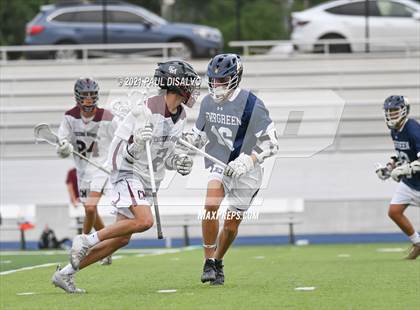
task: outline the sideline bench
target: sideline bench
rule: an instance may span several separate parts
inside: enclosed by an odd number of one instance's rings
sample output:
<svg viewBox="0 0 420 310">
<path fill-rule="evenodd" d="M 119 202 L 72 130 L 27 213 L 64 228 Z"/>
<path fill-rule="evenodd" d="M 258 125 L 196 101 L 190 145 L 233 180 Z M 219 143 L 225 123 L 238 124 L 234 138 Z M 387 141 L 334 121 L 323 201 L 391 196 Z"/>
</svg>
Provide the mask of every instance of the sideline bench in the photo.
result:
<svg viewBox="0 0 420 310">
<path fill-rule="evenodd" d="M 242 225 L 257 225 L 266 226 L 289 225 L 289 244 L 295 244 L 295 235 L 294 226 L 303 222 L 298 216 L 304 212 L 304 199 L 298 198 L 264 199 L 260 198 L 256 198 L 249 210 L 248 214 L 251 218 L 243 221 Z M 171 248 L 171 236 L 165 236 L 164 227 L 182 227 L 183 232 L 184 246 L 190 246 L 189 227 L 197 226 L 201 226 L 201 219 L 199 217 L 204 215 L 203 210 L 203 205 L 204 197 L 192 197 L 187 198 L 177 197 L 171 198 L 159 199 L 159 208 L 162 219 L 163 232 L 166 239 L 166 246 Z M 229 203 L 224 200 L 219 210 L 219 214 L 223 214 Z M 219 216 L 219 221 L 223 220 L 223 216 Z M 170 219 L 176 215 L 177 219 Z M 260 217 L 265 217 L 268 219 L 260 219 Z M 252 218 L 254 214 L 258 218 Z"/>
</svg>

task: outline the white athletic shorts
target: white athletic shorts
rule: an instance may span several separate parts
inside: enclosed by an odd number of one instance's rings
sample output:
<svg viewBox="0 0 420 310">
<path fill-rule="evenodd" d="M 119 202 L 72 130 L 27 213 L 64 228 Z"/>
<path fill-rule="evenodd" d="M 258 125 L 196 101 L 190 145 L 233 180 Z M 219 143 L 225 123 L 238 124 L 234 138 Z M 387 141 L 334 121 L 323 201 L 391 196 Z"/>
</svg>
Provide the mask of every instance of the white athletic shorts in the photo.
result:
<svg viewBox="0 0 420 310">
<path fill-rule="evenodd" d="M 420 191 L 417 191 L 411 188 L 403 182 L 401 180 L 398 185 L 396 190 L 391 201 L 391 204 L 404 204 L 416 206 L 420 207 Z"/>
<path fill-rule="evenodd" d="M 142 205 L 151 206 L 153 203 L 152 192 L 149 190 L 145 190 L 143 183 L 137 179 L 124 179 L 112 185 L 112 204 L 115 209 L 115 212 L 123 215 L 129 218 L 135 218 L 129 207 L 135 205 Z"/>
<path fill-rule="evenodd" d="M 87 178 L 78 179 L 78 183 L 80 202 L 85 203 L 88 196 L 89 196 L 90 192 L 96 192 L 103 193 L 107 185 L 108 177 L 106 174 L 100 171 L 101 172 L 96 173 L 92 178 L 86 179 Z"/>
<path fill-rule="evenodd" d="M 237 212 L 244 212 L 248 210 L 253 200 L 257 194 L 262 184 L 263 169 L 259 164 L 257 166 L 246 174 L 238 178 L 234 178 L 223 175 L 224 168 L 216 164 L 207 169 L 209 173 L 208 181 L 215 180 L 222 182 L 225 193 L 225 198 L 227 198 L 229 202 L 229 210 Z"/>
</svg>

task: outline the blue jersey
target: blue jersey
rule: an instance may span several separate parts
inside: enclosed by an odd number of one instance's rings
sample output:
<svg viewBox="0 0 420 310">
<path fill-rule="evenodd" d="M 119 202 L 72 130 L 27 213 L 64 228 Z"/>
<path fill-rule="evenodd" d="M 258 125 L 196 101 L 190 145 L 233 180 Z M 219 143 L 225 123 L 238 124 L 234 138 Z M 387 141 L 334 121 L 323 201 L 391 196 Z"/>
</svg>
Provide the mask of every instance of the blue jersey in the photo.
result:
<svg viewBox="0 0 420 310">
<path fill-rule="evenodd" d="M 408 119 L 402 130 L 400 131 L 393 129 L 391 131 L 391 136 L 393 140 L 395 149 L 397 153 L 398 157 L 401 162 L 409 163 L 418 159 L 417 155 L 420 151 L 420 126 L 419 122 L 413 119 Z M 403 176 L 402 180 L 406 185 L 415 190 L 420 191 L 420 173 L 417 173 L 410 178 L 404 177 Z"/>
<path fill-rule="evenodd" d="M 195 125 L 197 129 L 206 133 L 209 142 L 206 146 L 206 152 L 220 160 L 227 163 L 237 158 L 241 152 L 250 155 L 257 142 L 257 138 L 272 122 L 269 116 L 269 113 L 263 102 L 252 93 L 241 89 L 237 89 L 230 100 L 226 100 L 222 103 L 216 103 L 210 95 L 205 96 L 201 103 L 199 115 Z M 205 158 L 205 164 L 206 168 L 214 164 Z"/>
</svg>

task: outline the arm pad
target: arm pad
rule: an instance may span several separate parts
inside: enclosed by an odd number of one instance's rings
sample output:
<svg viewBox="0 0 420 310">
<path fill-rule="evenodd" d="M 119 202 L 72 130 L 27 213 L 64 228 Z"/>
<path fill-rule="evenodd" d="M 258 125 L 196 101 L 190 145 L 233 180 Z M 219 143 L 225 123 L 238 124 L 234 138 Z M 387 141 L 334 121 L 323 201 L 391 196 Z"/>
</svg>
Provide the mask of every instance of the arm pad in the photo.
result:
<svg viewBox="0 0 420 310">
<path fill-rule="evenodd" d="M 261 163 L 267 158 L 273 156 L 277 153 L 279 149 L 277 137 L 277 133 L 273 123 L 271 123 L 264 131 L 257 133 L 257 143 L 252 152 L 256 157 L 258 162 Z"/>
</svg>

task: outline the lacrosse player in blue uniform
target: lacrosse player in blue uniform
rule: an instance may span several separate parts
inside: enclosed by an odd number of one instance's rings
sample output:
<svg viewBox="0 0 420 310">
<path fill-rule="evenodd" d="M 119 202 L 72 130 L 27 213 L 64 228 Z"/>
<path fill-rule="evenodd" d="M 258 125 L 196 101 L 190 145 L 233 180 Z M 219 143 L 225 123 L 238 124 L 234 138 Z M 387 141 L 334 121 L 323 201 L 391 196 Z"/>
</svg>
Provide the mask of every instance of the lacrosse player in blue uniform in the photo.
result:
<svg viewBox="0 0 420 310">
<path fill-rule="evenodd" d="M 403 213 L 409 205 L 420 207 L 420 125 L 418 121 L 412 118 L 408 118 L 409 110 L 409 105 L 406 99 L 402 96 L 389 96 L 384 103 L 384 108 L 386 123 L 388 127 L 391 131 L 391 135 L 397 155 L 392 157 L 390 162 L 385 167 L 381 167 L 376 170 L 378 177 L 383 180 L 390 178 L 394 179 L 398 184 L 397 188 L 391 201 L 388 212 L 389 216 L 409 238 L 413 244 L 406 259 L 416 259 L 420 254 L 420 235 L 414 228 L 410 221 Z"/>
<path fill-rule="evenodd" d="M 226 168 L 205 159 L 205 166 L 209 174 L 205 207 L 206 214 L 202 222 L 203 242 L 205 261 L 201 281 L 217 285 L 224 284 L 224 276 L 222 259 L 236 237 L 243 214 L 250 206 L 261 185 L 263 173 L 263 169 L 261 165 L 265 159 L 276 154 L 278 150 L 278 145 L 275 127 L 263 102 L 251 92 L 239 88 L 243 70 L 240 57 L 235 54 L 221 54 L 214 57 L 210 62 L 207 70 L 209 94 L 202 99 L 199 115 L 194 127 L 191 131 L 183 135 L 184 140 L 200 148 L 205 145 L 205 151 L 212 156 L 227 164 Z M 223 228 L 219 233 L 219 220 L 206 215 L 217 212 L 224 197 L 229 199 L 229 207 L 225 216 Z"/>
</svg>

